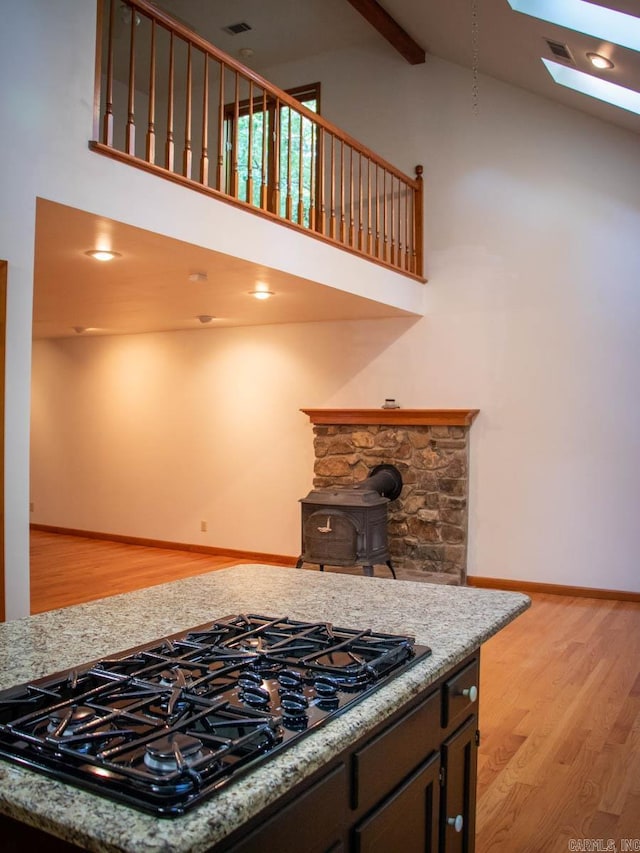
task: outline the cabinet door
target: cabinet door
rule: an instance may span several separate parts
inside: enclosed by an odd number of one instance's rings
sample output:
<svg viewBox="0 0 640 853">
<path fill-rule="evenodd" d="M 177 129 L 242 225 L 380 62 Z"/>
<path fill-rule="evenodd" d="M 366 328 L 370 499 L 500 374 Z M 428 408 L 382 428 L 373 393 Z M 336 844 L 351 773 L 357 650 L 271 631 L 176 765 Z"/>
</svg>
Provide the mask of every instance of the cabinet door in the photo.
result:
<svg viewBox="0 0 640 853">
<path fill-rule="evenodd" d="M 473 853 L 475 846 L 476 776 L 477 770 L 477 718 L 475 714 L 442 745 L 442 772 L 443 786 L 441 790 L 440 809 L 440 853 Z"/>
<path fill-rule="evenodd" d="M 437 848 L 438 799 L 439 791 L 439 754 L 435 753 L 422 765 L 377 808 L 355 828 L 355 850 L 360 853 L 436 853 Z"/>
<path fill-rule="evenodd" d="M 352 766 L 352 807 L 367 812 L 399 785 L 440 746 L 439 716 L 440 712 L 440 692 L 436 691 L 393 724 L 353 753 Z"/>
<path fill-rule="evenodd" d="M 342 763 L 242 840 L 232 847 L 230 853 L 290 853 L 339 853 L 343 849 L 342 838 L 346 821 L 347 791 L 347 773 Z"/>
</svg>

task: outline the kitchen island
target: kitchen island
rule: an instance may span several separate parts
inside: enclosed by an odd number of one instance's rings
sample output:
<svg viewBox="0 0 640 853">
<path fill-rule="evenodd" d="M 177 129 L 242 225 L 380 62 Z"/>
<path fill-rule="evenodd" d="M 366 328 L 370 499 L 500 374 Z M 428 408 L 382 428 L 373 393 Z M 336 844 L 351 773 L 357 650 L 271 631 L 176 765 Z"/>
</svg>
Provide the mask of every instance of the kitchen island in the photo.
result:
<svg viewBox="0 0 640 853">
<path fill-rule="evenodd" d="M 252 850 L 251 842 L 241 841 L 245 826 L 257 833 L 268 818 L 272 823 L 291 801 L 303 809 L 306 796 L 311 814 L 319 815 L 346 791 L 343 817 L 335 816 L 336 844 L 319 840 L 317 849 L 350 849 L 344 839 L 354 837 L 356 849 L 386 850 L 380 834 L 380 803 L 405 801 L 417 783 L 423 786 L 426 772 L 444 784 L 439 758 L 455 751 L 450 735 L 467 727 L 475 736 L 477 717 L 477 678 L 480 646 L 530 605 L 527 596 L 512 593 L 250 565 L 220 571 L 0 625 L 0 689 L 77 666 L 230 614 L 250 612 L 310 621 L 321 620 L 340 626 L 414 636 L 417 643 L 431 647 L 431 655 L 418 661 L 345 712 L 243 775 L 184 815 L 174 819 L 158 818 L 2 760 L 0 764 L 0 837 L 20 826 L 33 827 L 63 841 L 97 853 L 200 853 L 212 849 Z M 384 792 L 377 790 L 381 766 L 397 757 L 404 778 L 391 777 Z M 424 741 L 411 767 L 410 752 L 394 734 L 411 729 Z M 346 790 L 369 767 L 373 783 L 360 784 L 360 796 Z M 302 852 L 299 834 L 287 849 Z M 359 825 L 340 834 L 339 822 Z M 300 825 L 300 813 L 294 812 L 292 826 Z M 4 828 L 2 815 L 12 820 Z M 455 834 L 457 814 L 451 825 Z"/>
</svg>

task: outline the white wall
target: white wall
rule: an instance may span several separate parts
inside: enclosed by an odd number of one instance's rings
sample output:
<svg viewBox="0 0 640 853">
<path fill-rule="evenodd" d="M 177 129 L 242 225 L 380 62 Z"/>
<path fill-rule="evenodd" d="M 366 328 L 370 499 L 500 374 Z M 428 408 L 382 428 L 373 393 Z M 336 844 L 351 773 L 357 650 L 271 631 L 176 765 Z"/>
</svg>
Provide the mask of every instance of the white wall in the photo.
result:
<svg viewBox="0 0 640 853">
<path fill-rule="evenodd" d="M 637 562 L 639 552 L 640 388 L 640 147 L 636 136 L 490 79 L 481 79 L 479 115 L 473 116 L 471 72 L 432 58 L 423 66 L 409 67 L 389 52 L 384 57 L 359 50 L 270 71 L 278 85 L 321 78 L 325 115 L 406 170 L 419 162 L 426 168 L 427 316 L 330 401 L 347 405 L 375 403 L 385 391 L 409 406 L 477 406 L 483 411 L 472 430 L 472 500 L 470 518 L 469 574 L 604 588 L 640 590 Z"/>
<path fill-rule="evenodd" d="M 35 342 L 33 354 L 32 435 L 32 495 L 35 522 L 73 528 L 295 556 L 299 548 L 299 501 L 313 486 L 313 432 L 308 419 L 298 409 L 323 404 L 379 354 L 383 345 L 403 334 L 411 320 L 382 321 L 304 324 L 82 339 L 77 338 Z M 208 522 L 207 533 L 199 531 L 202 519 Z"/>
<path fill-rule="evenodd" d="M 118 356 L 135 350 L 144 371 L 155 358 L 185 366 L 204 363 L 205 334 L 216 357 L 202 373 L 222 398 L 231 399 L 239 420 L 227 424 L 221 411 L 204 410 L 221 442 L 220 464 L 226 471 L 233 435 L 250 405 L 235 395 L 280 401 L 281 409 L 263 420 L 272 440 L 278 425 L 290 427 L 287 443 L 262 448 L 255 423 L 244 429 L 254 456 L 243 459 L 247 480 L 267 464 L 280 476 L 273 518 L 262 522 L 254 507 L 250 509 L 255 535 L 231 546 L 295 554 L 298 545 L 297 504 L 310 479 L 310 429 L 293 410 L 300 405 L 376 406 L 387 395 L 409 407 L 470 406 L 483 410 L 472 429 L 472 501 L 470 517 L 470 574 L 640 591 L 636 567 L 640 534 L 635 518 L 640 494 L 640 403 L 637 395 L 640 247 L 640 149 L 636 136 L 494 81 L 482 79 L 479 117 L 471 115 L 471 73 L 433 58 L 424 66 L 408 67 L 389 53 L 342 52 L 270 73 L 280 86 L 322 79 L 324 114 L 408 172 L 418 162 L 425 164 L 428 283 L 425 293 L 427 316 L 417 323 L 385 321 L 157 336 L 106 342 L 78 341 L 74 360 L 102 366 L 113 383 Z M 8 551 L 16 545 L 15 596 L 20 600 L 26 538 L 28 326 L 32 253 L 22 229 L 31 234 L 35 193 L 207 245 L 209 227 L 217 217 L 226 228 L 228 252 L 241 250 L 241 223 L 211 209 L 222 207 L 205 199 L 187 200 L 185 191 L 86 154 L 79 140 L 71 153 L 62 138 L 54 146 L 58 172 L 39 168 L 43 150 L 23 132 L 24 149 L 2 141 L 17 175 L 7 172 L 18 218 L 0 227 L 0 254 L 9 252 L 10 268 L 7 493 L 18 532 L 9 530 Z M 179 435 L 153 432 L 159 457 L 186 453 L 193 431 L 183 421 Z M 73 121 L 83 129 L 90 126 L 90 87 L 77 81 L 70 93 Z M 284 235 L 270 242 L 265 233 L 256 250 L 300 264 L 303 252 Z M 354 268 L 349 257 L 341 254 L 332 271 L 337 282 L 354 279 L 353 286 L 369 287 L 371 266 Z M 58 5 L 49 16 L 46 44 L 62 39 L 66 23 Z M 90 77 L 89 60 L 70 53 L 54 65 L 64 78 L 67 61 L 85 63 L 85 76 L 75 66 L 71 81 Z M 188 506 L 178 533 L 203 517 L 205 494 L 200 491 L 197 505 Z M 76 11 L 75 26 L 89 29 L 87 3 L 64 0 L 63 9 Z M 282 370 L 255 373 L 257 341 L 271 353 L 266 362 Z M 308 348 L 321 353 L 325 342 L 329 353 L 320 365 L 307 359 Z M 182 393 L 179 372 L 172 371 L 167 389 Z M 47 18 L 40 3 L 15 3 L 15 10 L 32 9 Z M 35 78 L 28 86 L 31 64 L 27 63 L 26 92 L 40 91 Z M 57 100 L 45 91 L 42 102 L 45 111 Z M 163 525 L 159 538 L 180 538 Z M 49 344 L 35 350 L 35 367 Z M 210 449 L 199 430 L 198 447 Z M 175 215 L 167 222 L 167 202 Z"/>
</svg>

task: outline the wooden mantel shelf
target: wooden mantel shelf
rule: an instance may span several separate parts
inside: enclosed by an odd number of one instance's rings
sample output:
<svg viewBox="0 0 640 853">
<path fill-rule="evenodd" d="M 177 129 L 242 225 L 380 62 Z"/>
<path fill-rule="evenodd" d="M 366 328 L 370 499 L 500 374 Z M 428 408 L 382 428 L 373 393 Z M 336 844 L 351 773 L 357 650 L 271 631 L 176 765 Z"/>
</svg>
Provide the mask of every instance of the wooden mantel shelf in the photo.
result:
<svg viewBox="0 0 640 853">
<path fill-rule="evenodd" d="M 400 408 L 392 409 L 379 408 L 375 409 L 300 409 L 309 416 L 311 423 L 325 425 L 390 425 L 451 426 L 469 426 L 478 413 L 480 409 L 406 409 Z"/>
</svg>

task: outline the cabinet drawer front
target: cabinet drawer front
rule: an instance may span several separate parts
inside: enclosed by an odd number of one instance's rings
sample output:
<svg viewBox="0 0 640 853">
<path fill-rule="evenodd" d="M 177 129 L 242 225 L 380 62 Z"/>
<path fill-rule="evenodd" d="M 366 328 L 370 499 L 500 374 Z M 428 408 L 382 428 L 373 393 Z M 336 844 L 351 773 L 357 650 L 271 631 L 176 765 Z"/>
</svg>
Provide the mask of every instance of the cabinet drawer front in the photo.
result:
<svg viewBox="0 0 640 853">
<path fill-rule="evenodd" d="M 354 830 L 356 853 L 426 853 L 435 853 L 437 845 L 438 806 L 439 784 L 439 756 L 436 752 L 399 788 Z"/>
<path fill-rule="evenodd" d="M 346 772 L 345 765 L 341 764 L 269 819 L 247 837 L 232 847 L 230 853 L 265 853 L 270 850 L 282 853 L 339 853 L 342 849 L 342 835 L 346 819 L 347 795 Z"/>
<path fill-rule="evenodd" d="M 440 695 L 437 690 L 415 708 L 354 753 L 352 761 L 353 776 L 352 789 L 352 808 L 367 809 L 374 805 L 396 786 L 432 752 L 439 748 L 439 737 Z"/>
<path fill-rule="evenodd" d="M 461 719 L 470 713 L 474 712 L 477 707 L 477 699 L 479 684 L 479 662 L 476 658 L 456 674 L 444 684 L 442 694 L 442 727 L 446 728 L 453 724 L 456 720 Z"/>
</svg>

